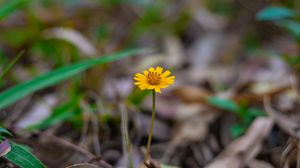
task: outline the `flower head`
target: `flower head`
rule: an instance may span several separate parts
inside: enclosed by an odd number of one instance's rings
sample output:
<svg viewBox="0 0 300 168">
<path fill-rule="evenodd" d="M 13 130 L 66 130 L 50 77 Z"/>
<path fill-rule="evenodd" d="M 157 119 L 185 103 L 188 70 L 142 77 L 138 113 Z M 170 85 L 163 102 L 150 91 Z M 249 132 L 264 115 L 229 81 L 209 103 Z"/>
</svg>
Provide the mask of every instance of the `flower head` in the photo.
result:
<svg viewBox="0 0 300 168">
<path fill-rule="evenodd" d="M 147 70 L 145 70 L 144 69 L 143 74 L 139 73 L 136 73 L 134 79 L 137 81 L 133 84 L 137 85 L 141 90 L 147 89 L 154 90 L 157 92 L 161 93 L 161 90 L 159 89 L 165 88 L 174 83 L 175 77 L 176 76 L 168 76 L 172 73 L 168 70 L 164 72 L 163 73 L 163 68 L 159 66 L 155 68 L 152 67 Z"/>
</svg>

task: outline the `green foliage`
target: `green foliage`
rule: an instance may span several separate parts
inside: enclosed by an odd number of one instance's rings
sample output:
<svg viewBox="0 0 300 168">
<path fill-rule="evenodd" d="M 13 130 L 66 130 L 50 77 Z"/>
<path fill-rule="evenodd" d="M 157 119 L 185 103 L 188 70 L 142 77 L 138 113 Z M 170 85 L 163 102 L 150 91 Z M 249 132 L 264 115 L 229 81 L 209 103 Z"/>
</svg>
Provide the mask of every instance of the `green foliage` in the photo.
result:
<svg viewBox="0 0 300 168">
<path fill-rule="evenodd" d="M 287 30 L 296 40 L 299 44 L 300 42 L 300 29 L 299 16 L 300 16 L 299 12 L 295 11 L 292 10 L 282 6 L 269 6 L 257 14 L 256 19 L 260 21 L 272 21 L 278 25 L 278 26 L 283 28 Z"/>
<path fill-rule="evenodd" d="M 261 46 L 261 41 L 260 37 L 256 33 L 251 31 L 252 32 L 248 32 L 243 40 L 243 45 L 245 48 L 247 52 L 256 52 Z"/>
<path fill-rule="evenodd" d="M 151 36 L 159 36 L 162 34 L 176 34 L 180 33 L 185 29 L 189 22 L 191 17 L 190 11 L 184 9 L 178 12 L 177 16 L 171 19 L 167 16 L 165 16 L 165 10 L 168 6 L 166 5 L 168 5 L 167 1 L 156 1 L 150 5 L 146 5 L 145 4 L 143 13 L 139 19 L 135 22 L 131 31 L 131 37 L 134 38 L 140 37 L 141 35 L 146 34 L 151 32 Z"/>
<path fill-rule="evenodd" d="M 237 123 L 239 124 L 235 124 L 230 127 L 230 132 L 232 137 L 235 138 L 236 138 L 242 135 L 247 130 L 247 126 L 243 125 L 245 124 Z"/>
<path fill-rule="evenodd" d="M 96 39 L 100 41 L 105 40 L 109 37 L 109 32 L 110 34 L 109 29 L 110 28 L 106 25 L 101 25 L 97 27 L 95 31 L 95 37 L 98 38 Z"/>
<path fill-rule="evenodd" d="M 292 20 L 285 20 L 281 22 L 280 21 L 279 25 L 284 28 L 298 40 L 299 43 L 300 41 L 299 41 L 300 39 L 300 23 Z"/>
<path fill-rule="evenodd" d="M 67 66 L 62 67 L 44 74 L 31 80 L 25 82 L 12 87 L 0 93 L 0 110 L 12 104 L 18 100 L 38 90 L 51 86 L 71 77 L 72 77 L 87 69 L 97 65 L 106 63 L 114 61 L 130 56 L 140 53 L 145 50 L 137 49 L 129 50 L 117 53 L 111 55 L 84 61 Z"/>
<path fill-rule="evenodd" d="M 2 143 L 0 145 L 3 145 L 3 143 L 7 143 L 9 152 L 4 155 L 4 159 L 5 158 L 16 165 L 22 168 L 45 168 L 45 165 L 28 150 L 25 146 L 6 140 L 4 141 L 2 141 Z M 2 140 L 6 139 L 6 136 L 12 136 L 12 135 L 9 131 L 2 127 L 0 127 L 0 139 Z"/>
<path fill-rule="evenodd" d="M 295 12 L 287 8 L 279 6 L 270 6 L 266 8 L 265 8 L 257 14 L 256 19 L 260 21 L 275 21 L 284 19 L 291 18 L 295 16 Z"/>
<path fill-rule="evenodd" d="M 12 67 L 23 54 L 25 52 L 20 52 L 9 64 L 5 67 L 2 73 L 0 73 L 0 82 L 2 80 L 4 76 Z"/>
<path fill-rule="evenodd" d="M 10 137 L 14 136 L 6 129 L 2 127 L 0 127 L 0 139 L 2 139 L 7 136 L 12 136 Z"/>
<path fill-rule="evenodd" d="M 237 13 L 237 9 L 233 2 L 233 1 L 216 0 L 205 0 L 205 4 L 209 10 L 210 10 L 215 13 L 220 15 L 229 17 L 233 16 Z"/>
<path fill-rule="evenodd" d="M 4 157 L 8 160 L 20 167 L 23 168 L 45 168 L 45 165 L 37 158 L 30 152 L 22 146 L 12 142 L 10 142 L 11 150 L 11 151 L 7 153 Z"/>
<path fill-rule="evenodd" d="M 135 105 L 137 105 L 137 106 L 141 104 L 145 97 L 151 93 L 151 91 L 149 90 L 143 90 L 143 91 L 137 88 L 135 88 L 128 97 L 128 99 L 127 97 L 128 101 Z"/>
<path fill-rule="evenodd" d="M 230 100 L 224 99 L 217 97 L 209 97 L 208 99 L 208 103 L 224 110 L 235 112 L 235 113 L 239 113 L 239 107 L 235 102 Z"/>
<path fill-rule="evenodd" d="M 154 29 L 159 32 L 155 32 L 158 33 L 164 30 L 167 25 L 166 22 L 162 16 L 162 14 L 161 7 L 157 5 L 157 6 L 150 7 L 146 9 L 145 10 L 143 14 L 140 18 L 135 24 L 133 30 L 132 28 L 133 36 L 139 36 L 143 33 L 148 31 L 146 30 L 154 30 Z"/>
<path fill-rule="evenodd" d="M 40 129 L 44 129 L 53 125 L 69 120 L 80 114 L 80 110 L 78 105 L 80 100 L 80 99 L 79 95 L 78 97 L 72 97 L 72 99 L 70 101 L 59 106 L 54 109 L 52 114 L 48 117 L 42 121 L 38 123 L 28 127 L 27 129 L 31 130 L 35 129 L 40 130 Z"/>
<path fill-rule="evenodd" d="M 232 100 L 224 99 L 216 97 L 211 97 L 207 100 L 209 104 L 224 110 L 235 113 L 240 119 L 241 120 L 240 123 L 238 123 L 234 125 L 230 128 L 231 135 L 235 138 L 243 134 L 247 129 L 254 119 L 258 117 L 266 115 L 264 113 L 264 112 L 259 109 L 255 108 L 252 108 L 245 106 L 240 105 L 233 101 Z"/>
<path fill-rule="evenodd" d="M 1 5 L 0 8 L 0 20 L 4 19 L 6 17 L 10 14 L 22 7 L 28 3 L 32 1 L 30 0 L 6 0 L 6 1 L 2 3 L 4 4 L 0 4 Z"/>
<path fill-rule="evenodd" d="M 14 28 L 6 30 L 1 31 L 0 38 L 1 42 L 5 44 L 8 44 L 14 47 L 20 47 L 26 43 L 30 42 L 28 41 L 33 41 L 38 35 L 36 31 L 33 27 L 21 27 L 19 28 Z"/>
<path fill-rule="evenodd" d="M 283 55 L 282 56 L 282 57 L 284 60 L 286 62 L 291 66 L 293 67 L 298 66 L 300 65 L 300 57 L 298 56 Z M 295 67 L 298 68 L 300 67 Z"/>
<path fill-rule="evenodd" d="M 56 39 L 49 39 L 45 40 L 37 40 L 32 46 L 29 52 L 35 55 L 39 55 L 42 56 L 48 60 L 54 62 L 56 67 L 57 66 L 62 66 L 71 62 L 77 61 L 79 57 L 80 59 L 80 54 L 76 47 L 68 42 L 62 40 Z"/>
</svg>

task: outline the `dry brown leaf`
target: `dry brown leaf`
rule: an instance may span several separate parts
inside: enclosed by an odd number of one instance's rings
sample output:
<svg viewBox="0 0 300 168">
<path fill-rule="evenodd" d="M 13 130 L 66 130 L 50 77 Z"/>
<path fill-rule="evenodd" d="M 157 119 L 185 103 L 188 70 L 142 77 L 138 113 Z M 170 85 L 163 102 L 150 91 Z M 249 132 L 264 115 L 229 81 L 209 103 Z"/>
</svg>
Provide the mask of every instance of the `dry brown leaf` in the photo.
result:
<svg viewBox="0 0 300 168">
<path fill-rule="evenodd" d="M 69 42 L 78 48 L 82 53 L 83 54 L 87 56 L 93 56 L 97 55 L 97 50 L 89 40 L 83 35 L 78 31 L 73 29 L 65 28 L 51 28 L 53 29 L 45 30 L 44 35 L 45 33 L 45 37 L 50 39 L 52 38 L 61 39 Z"/>
<path fill-rule="evenodd" d="M 86 163 L 78 163 L 80 164 L 76 164 L 65 167 L 67 168 L 99 168 L 101 167 L 92 164 Z"/>
<path fill-rule="evenodd" d="M 297 122 L 278 112 L 271 107 L 270 102 L 270 98 L 265 96 L 264 101 L 266 111 L 271 118 L 273 118 L 277 125 L 284 131 L 294 137 L 298 139 L 299 141 L 300 137 L 300 126 Z"/>
<path fill-rule="evenodd" d="M 266 117 L 262 117 L 254 120 L 250 127 L 248 129 L 245 135 L 239 138 L 234 141 L 228 146 L 225 149 L 212 163 L 205 167 L 208 168 L 222 168 L 226 167 L 235 168 L 239 168 L 244 166 L 258 154 L 261 149 L 262 142 L 264 138 L 268 135 L 273 125 L 273 119 Z"/>
<path fill-rule="evenodd" d="M 182 86 L 175 88 L 173 91 L 174 94 L 179 97 L 184 101 L 189 103 L 196 102 L 202 102 L 206 101 L 206 100 L 211 94 L 211 93 L 205 90 L 198 87 L 192 86 Z"/>
<path fill-rule="evenodd" d="M 264 161 L 258 160 L 252 160 L 248 165 L 249 168 L 272 168 L 274 167 L 270 164 Z"/>
<path fill-rule="evenodd" d="M 187 120 L 181 124 L 176 128 L 175 127 L 176 133 L 174 139 L 177 142 L 196 141 L 204 139 L 206 137 L 208 130 L 208 124 L 205 122 L 199 117 L 195 117 L 188 120 Z"/>
</svg>

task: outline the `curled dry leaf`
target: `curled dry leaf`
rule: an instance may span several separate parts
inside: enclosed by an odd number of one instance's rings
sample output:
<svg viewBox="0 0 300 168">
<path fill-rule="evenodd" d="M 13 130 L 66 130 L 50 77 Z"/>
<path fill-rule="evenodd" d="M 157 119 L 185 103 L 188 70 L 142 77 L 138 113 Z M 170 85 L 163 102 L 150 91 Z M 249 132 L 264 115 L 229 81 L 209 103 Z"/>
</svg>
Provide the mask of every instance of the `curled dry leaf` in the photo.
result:
<svg viewBox="0 0 300 168">
<path fill-rule="evenodd" d="M 264 161 L 254 159 L 254 160 L 251 161 L 248 165 L 249 168 L 272 168 L 274 167 L 270 164 Z"/>
<path fill-rule="evenodd" d="M 273 126 L 273 119 L 266 117 L 262 117 L 254 120 L 250 127 L 248 129 L 245 135 L 239 138 L 234 141 L 228 146 L 225 149 L 212 163 L 205 167 L 208 168 L 225 168 L 223 167 L 238 168 L 243 167 L 249 163 L 259 152 L 260 151 L 262 146 L 262 142 L 267 135 L 268 135 L 271 130 Z"/>
<path fill-rule="evenodd" d="M 192 103 L 194 104 L 178 104 L 176 107 L 176 111 L 175 116 L 176 120 L 180 122 L 181 121 L 185 120 L 189 120 L 189 119 L 199 115 L 200 114 L 202 109 L 206 107 L 202 106 L 204 105 L 198 104 Z"/>
<path fill-rule="evenodd" d="M 176 125 L 174 129 L 175 135 L 174 133 L 174 138 L 175 142 L 182 142 L 186 143 L 186 141 L 193 141 L 191 142 L 202 140 L 206 137 L 208 130 L 208 125 L 212 122 L 218 117 L 220 113 L 204 105 L 198 104 L 182 104 L 176 106 L 176 121 L 177 119 Z"/>
<path fill-rule="evenodd" d="M 80 164 L 76 164 L 65 167 L 67 168 L 99 168 L 101 167 L 92 164 L 86 163 L 78 163 Z"/>
<path fill-rule="evenodd" d="M 0 143 L 0 157 L 1 157 L 7 154 L 11 149 L 11 147 L 8 140 L 4 140 L 4 141 Z"/>
<path fill-rule="evenodd" d="M 96 49 L 90 41 L 79 32 L 73 29 L 63 28 L 51 28 L 53 29 L 46 30 L 45 33 L 46 38 L 55 38 L 65 40 L 76 46 L 84 55 L 89 56 L 94 56 L 97 54 L 97 50 Z"/>
<path fill-rule="evenodd" d="M 198 87 L 193 86 L 189 86 L 185 85 L 187 86 L 182 86 L 178 87 L 173 90 L 173 93 L 184 101 L 190 103 L 197 102 L 197 103 L 206 101 L 206 100 L 210 95 L 211 97 L 211 93 L 205 90 Z"/>
<path fill-rule="evenodd" d="M 177 142 L 192 141 L 196 141 L 204 139 L 206 136 L 208 131 L 208 127 L 207 123 L 203 122 L 203 120 L 199 117 L 195 117 L 188 120 L 187 120 L 181 124 L 176 128 L 175 129 L 176 134 L 175 135 L 174 140 Z"/>
<path fill-rule="evenodd" d="M 270 103 L 270 99 L 269 97 L 265 97 L 264 100 L 265 108 L 267 113 L 270 117 L 274 119 L 275 123 L 284 131 L 293 137 L 297 138 L 299 141 L 300 137 L 300 126 L 297 122 L 278 112 L 274 109 L 271 107 Z"/>
</svg>

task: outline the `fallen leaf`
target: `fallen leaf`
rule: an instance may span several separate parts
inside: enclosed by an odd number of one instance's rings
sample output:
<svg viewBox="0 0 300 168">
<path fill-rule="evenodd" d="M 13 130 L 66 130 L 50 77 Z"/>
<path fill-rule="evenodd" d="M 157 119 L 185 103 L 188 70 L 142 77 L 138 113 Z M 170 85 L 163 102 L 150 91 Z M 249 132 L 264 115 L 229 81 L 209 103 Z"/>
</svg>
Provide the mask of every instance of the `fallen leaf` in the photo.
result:
<svg viewBox="0 0 300 168">
<path fill-rule="evenodd" d="M 248 129 L 245 135 L 237 139 L 227 146 L 221 154 L 210 164 L 205 167 L 206 168 L 225 168 L 223 167 L 238 168 L 243 167 L 249 163 L 259 152 L 261 150 L 262 144 L 262 143 L 265 138 L 269 133 L 273 126 L 273 119 L 266 117 L 262 117 L 254 120 L 251 125 Z"/>
</svg>

